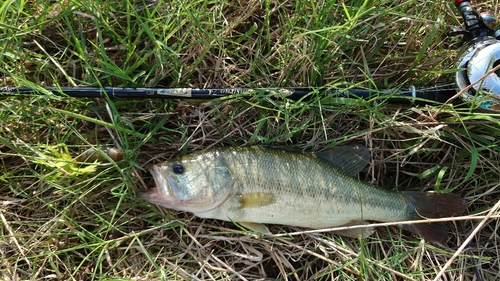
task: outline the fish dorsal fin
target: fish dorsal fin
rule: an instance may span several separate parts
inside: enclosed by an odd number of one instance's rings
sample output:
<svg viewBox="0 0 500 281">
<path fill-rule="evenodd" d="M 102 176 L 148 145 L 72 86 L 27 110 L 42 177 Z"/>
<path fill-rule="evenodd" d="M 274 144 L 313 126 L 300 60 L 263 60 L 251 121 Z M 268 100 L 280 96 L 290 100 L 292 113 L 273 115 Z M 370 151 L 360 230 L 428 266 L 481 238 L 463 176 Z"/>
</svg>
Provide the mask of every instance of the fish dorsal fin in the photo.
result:
<svg viewBox="0 0 500 281">
<path fill-rule="evenodd" d="M 362 171 L 371 160 L 371 155 L 368 149 L 364 146 L 360 144 L 349 145 L 339 146 L 327 151 L 315 152 L 314 155 L 319 158 L 323 160 L 327 161 L 346 174 L 352 177 L 356 177 L 358 173 Z"/>
</svg>

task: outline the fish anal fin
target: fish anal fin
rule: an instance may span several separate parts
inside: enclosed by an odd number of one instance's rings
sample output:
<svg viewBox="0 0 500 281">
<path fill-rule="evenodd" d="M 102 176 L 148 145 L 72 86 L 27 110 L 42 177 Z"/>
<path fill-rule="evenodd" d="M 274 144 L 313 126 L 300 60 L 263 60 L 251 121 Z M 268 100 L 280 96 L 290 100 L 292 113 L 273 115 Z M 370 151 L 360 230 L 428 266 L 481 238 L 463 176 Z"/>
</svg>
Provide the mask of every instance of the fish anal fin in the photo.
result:
<svg viewBox="0 0 500 281">
<path fill-rule="evenodd" d="M 257 232 L 261 233 L 265 235 L 272 235 L 272 234 L 268 228 L 263 224 L 251 222 L 237 222 L 244 227 L 254 231 Z"/>
<path fill-rule="evenodd" d="M 371 155 L 368 149 L 364 146 L 360 144 L 355 144 L 351 145 L 345 145 L 336 147 L 330 150 L 318 152 L 313 153 L 315 156 L 330 163 L 337 168 L 349 176 L 356 177 L 358 173 L 362 171 L 371 160 Z"/>
<path fill-rule="evenodd" d="M 272 193 L 260 192 L 253 192 L 255 193 L 237 194 L 236 196 L 240 204 L 241 209 L 245 208 L 249 208 L 265 206 L 270 205 L 276 202 L 276 199 L 274 194 Z"/>
<path fill-rule="evenodd" d="M 374 227 L 361 227 L 359 228 L 345 229 L 343 230 L 333 231 L 333 233 L 348 237 L 354 238 L 358 238 L 359 239 L 368 237 L 372 235 L 374 231 Z M 369 223 L 365 221 L 352 221 L 347 224 L 342 226 L 346 227 L 348 226 L 363 225 L 369 225 Z"/>
<path fill-rule="evenodd" d="M 440 218 L 456 216 L 464 212 L 467 207 L 467 201 L 453 194 L 444 194 L 425 192 L 418 192 L 406 191 L 401 193 L 408 202 L 407 216 L 406 216 L 407 220 L 420 220 L 430 218 Z M 444 222 L 440 222 L 436 223 L 407 224 L 400 226 L 404 229 L 421 235 L 428 240 L 436 242 L 445 242 L 448 236 L 448 230 Z"/>
</svg>

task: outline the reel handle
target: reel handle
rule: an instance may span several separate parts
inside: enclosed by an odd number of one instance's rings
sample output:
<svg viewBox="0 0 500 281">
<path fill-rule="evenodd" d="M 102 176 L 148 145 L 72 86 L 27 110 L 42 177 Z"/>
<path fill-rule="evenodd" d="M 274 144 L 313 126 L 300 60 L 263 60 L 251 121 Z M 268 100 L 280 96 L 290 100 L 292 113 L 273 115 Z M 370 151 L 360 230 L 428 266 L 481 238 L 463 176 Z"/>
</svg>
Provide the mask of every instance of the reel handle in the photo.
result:
<svg viewBox="0 0 500 281">
<path fill-rule="evenodd" d="M 496 22 L 495 18 L 491 13 L 487 12 L 477 13 L 472 7 L 472 2 L 468 0 L 455 0 L 455 5 L 462 16 L 464 22 L 465 28 L 472 40 L 476 38 L 483 38 L 489 36 L 493 36 L 496 26 Z"/>
</svg>

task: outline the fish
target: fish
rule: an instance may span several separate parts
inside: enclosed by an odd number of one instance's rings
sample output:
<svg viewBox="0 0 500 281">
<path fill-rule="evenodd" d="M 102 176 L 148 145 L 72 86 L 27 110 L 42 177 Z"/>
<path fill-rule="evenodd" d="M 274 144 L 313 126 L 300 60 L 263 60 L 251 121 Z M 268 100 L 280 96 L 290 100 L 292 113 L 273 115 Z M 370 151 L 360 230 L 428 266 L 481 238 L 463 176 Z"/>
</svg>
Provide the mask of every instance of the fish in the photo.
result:
<svg viewBox="0 0 500 281">
<path fill-rule="evenodd" d="M 391 191 L 359 180 L 357 176 L 371 160 L 370 150 L 360 144 L 352 144 L 337 147 L 327 151 L 310 153 L 284 148 L 257 146 L 217 148 L 196 152 L 152 166 L 150 170 L 156 186 L 139 193 L 138 197 L 149 202 L 165 208 L 192 213 L 198 217 L 235 222 L 243 226 L 266 235 L 272 234 L 265 224 L 275 224 L 317 229 L 365 224 L 372 222 L 396 222 L 456 216 L 467 208 L 467 201 L 456 195 L 428 192 L 406 191 Z M 401 228 L 420 235 L 429 241 L 442 242 L 448 238 L 448 230 L 444 222 L 401 224 Z M 338 234 L 353 237 L 362 237 L 371 235 L 372 229 L 354 228 Z"/>
</svg>

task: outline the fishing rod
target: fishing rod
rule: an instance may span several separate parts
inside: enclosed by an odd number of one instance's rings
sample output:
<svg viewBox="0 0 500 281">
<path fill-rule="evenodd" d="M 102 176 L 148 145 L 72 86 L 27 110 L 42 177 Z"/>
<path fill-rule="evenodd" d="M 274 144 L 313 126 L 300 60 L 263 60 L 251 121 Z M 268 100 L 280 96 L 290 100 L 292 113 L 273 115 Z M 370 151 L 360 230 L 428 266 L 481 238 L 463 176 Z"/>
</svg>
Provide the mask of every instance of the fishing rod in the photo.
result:
<svg viewBox="0 0 500 281">
<path fill-rule="evenodd" d="M 456 86 L 437 85 L 428 87 L 419 87 L 411 86 L 407 88 L 389 89 L 379 91 L 364 89 L 336 89 L 292 88 L 227 88 L 217 89 L 195 88 L 146 88 L 90 87 L 50 87 L 43 89 L 57 95 L 65 95 L 73 97 L 86 97 L 101 98 L 107 96 L 114 98 L 169 98 L 192 99 L 211 99 L 221 97 L 233 96 L 239 94 L 247 96 L 258 93 L 280 96 L 294 100 L 302 99 L 315 92 L 330 96 L 349 98 L 356 97 L 369 99 L 370 98 L 383 96 L 388 97 L 402 101 L 413 100 L 411 101 L 428 100 L 440 102 L 445 102 L 456 93 Z M 0 92 L 4 93 L 27 94 L 35 94 L 39 92 L 31 88 L 21 87 L 2 87 Z"/>
<path fill-rule="evenodd" d="M 285 97 L 296 100 L 306 97 L 312 93 L 320 93 L 328 96 L 351 98 L 351 97 L 366 98 L 384 97 L 397 102 L 416 102 L 421 101 L 446 102 L 460 91 L 462 100 L 474 103 L 485 109 L 494 110 L 500 110 L 500 79 L 494 71 L 500 63 L 500 30 L 495 30 L 496 26 L 495 18 L 491 12 L 483 12 L 479 13 L 473 9 L 470 0 L 455 0 L 455 5 L 461 14 L 466 28 L 451 35 L 463 35 L 468 44 L 465 53 L 461 57 L 458 66 L 461 70 L 456 73 L 455 85 L 438 85 L 422 87 L 411 86 L 404 88 L 398 88 L 381 90 L 355 89 L 305 88 L 229 88 L 219 89 L 197 88 L 140 88 L 98 87 L 47 87 L 40 91 L 25 87 L 0 87 L 0 94 L 7 95 L 31 95 L 46 91 L 56 95 L 76 97 L 97 97 L 128 98 L 132 99 L 151 98 L 210 99 L 238 95 L 250 96 L 255 93 L 262 93 Z"/>
</svg>

